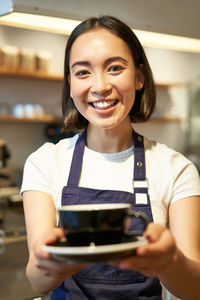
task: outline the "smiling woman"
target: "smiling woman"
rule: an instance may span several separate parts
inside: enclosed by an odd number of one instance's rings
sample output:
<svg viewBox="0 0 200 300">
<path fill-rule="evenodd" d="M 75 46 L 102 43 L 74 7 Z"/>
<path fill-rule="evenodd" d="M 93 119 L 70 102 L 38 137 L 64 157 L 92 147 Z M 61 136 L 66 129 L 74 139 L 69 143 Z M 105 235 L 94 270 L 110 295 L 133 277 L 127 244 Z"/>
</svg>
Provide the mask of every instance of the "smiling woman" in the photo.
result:
<svg viewBox="0 0 200 300">
<path fill-rule="evenodd" d="M 131 101 L 135 101 L 135 105 L 131 107 L 130 116 L 132 122 L 144 121 L 148 120 L 155 106 L 155 85 L 150 67 L 143 49 L 136 36 L 128 26 L 121 22 L 117 22 L 113 17 L 113 22 L 107 22 L 107 17 L 103 17 L 98 20 L 94 18 L 87 20 L 78 26 L 72 33 L 68 40 L 65 56 L 65 66 L 64 79 L 66 83 L 63 89 L 63 113 L 65 120 L 66 129 L 72 128 L 83 129 L 88 122 L 79 112 L 74 105 L 73 99 L 71 102 L 72 91 L 70 89 L 72 82 L 68 79 L 76 75 L 78 79 L 87 79 L 93 79 L 95 84 L 104 84 L 107 88 L 111 79 L 108 80 L 108 74 L 111 78 L 116 76 L 115 82 L 119 81 L 127 76 L 131 75 L 132 81 L 128 80 L 126 84 L 128 89 L 128 84 L 132 85 L 135 84 L 137 88 L 133 91 L 136 96 Z M 97 72 L 97 67 L 94 71 L 95 64 L 100 64 L 100 58 L 101 60 L 101 72 Z M 92 103 L 101 102 L 97 99 L 92 99 Z M 77 60 L 72 61 L 72 54 Z M 112 43 L 112 49 L 109 47 Z M 107 76 L 105 78 L 105 69 Z M 95 81 L 96 77 L 99 81 Z M 105 97 L 99 100 L 104 100 Z M 72 53 L 71 48 L 74 50 Z M 98 37 L 96 35 L 98 31 Z M 102 51 L 104 48 L 104 54 Z M 101 52 L 101 58 L 99 56 Z"/>
<path fill-rule="evenodd" d="M 105 129 L 109 129 L 113 127 L 124 129 L 124 124 L 130 122 L 129 113 L 134 103 L 135 95 L 135 91 L 141 89 L 143 85 L 143 80 L 142 76 L 136 76 L 141 71 L 135 68 L 133 59 L 129 48 L 125 42 L 112 33 L 105 29 L 99 28 L 85 33 L 78 37 L 72 46 L 69 63 L 70 64 L 69 83 L 70 84 L 71 96 L 77 109 L 82 116 L 88 120 L 89 124 L 100 126 Z"/>
<path fill-rule="evenodd" d="M 200 245 L 199 240 L 200 216 L 200 181 L 198 172 L 192 163 L 180 154 L 165 146 L 140 135 L 133 128 L 135 122 L 148 120 L 155 106 L 155 88 L 151 70 L 143 49 L 136 36 L 128 26 L 114 17 L 104 16 L 99 18 L 91 18 L 81 23 L 72 33 L 68 40 L 65 55 L 65 68 L 63 92 L 63 113 L 65 121 L 65 129 L 85 129 L 80 134 L 62 140 L 56 144 L 47 143 L 29 156 L 25 164 L 22 188 L 29 247 L 29 261 L 27 265 L 27 275 L 34 289 L 44 293 L 52 292 L 51 300 L 87 300 L 141 299 L 162 300 L 161 283 L 177 296 L 184 300 L 193 300 L 200 299 Z M 57 226 L 57 218 L 56 209 L 61 206 L 89 204 L 96 208 L 97 204 L 105 205 L 107 203 L 130 203 L 135 212 L 148 216 L 149 223 L 142 236 L 135 235 L 132 251 L 128 256 L 112 256 L 112 253 L 104 252 L 104 261 L 100 263 L 93 256 L 88 258 L 89 264 L 83 259 L 84 251 L 77 262 L 72 266 L 69 255 L 77 254 L 77 249 L 71 248 L 63 229 Z M 135 217 L 129 229 L 141 233 L 141 222 Z M 123 241 L 124 233 L 114 248 L 123 250 L 127 243 Z M 99 250 L 98 246 L 93 242 L 85 249 L 87 254 L 95 249 Z M 52 248 L 61 258 L 62 262 L 51 258 Z M 109 237 L 102 246 L 106 252 L 109 247 Z M 80 240 L 76 238 L 76 244 L 80 245 Z M 139 243 L 142 238 L 145 244 Z"/>
</svg>

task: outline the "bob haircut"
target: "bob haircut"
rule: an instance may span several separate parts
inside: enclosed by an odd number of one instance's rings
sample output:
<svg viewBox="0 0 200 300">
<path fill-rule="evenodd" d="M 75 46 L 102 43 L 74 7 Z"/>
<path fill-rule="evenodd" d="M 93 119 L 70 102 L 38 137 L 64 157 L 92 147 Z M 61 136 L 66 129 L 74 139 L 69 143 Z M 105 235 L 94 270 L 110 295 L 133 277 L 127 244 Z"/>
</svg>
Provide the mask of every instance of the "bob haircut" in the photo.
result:
<svg viewBox="0 0 200 300">
<path fill-rule="evenodd" d="M 70 86 L 68 80 L 70 73 L 69 63 L 71 47 L 76 39 L 82 34 L 88 31 L 99 28 L 103 28 L 108 30 L 115 35 L 123 40 L 128 46 L 131 51 L 132 56 L 136 69 L 139 69 L 142 64 L 142 70 L 144 77 L 144 84 L 141 90 L 136 91 L 135 100 L 134 104 L 130 112 L 130 118 L 132 122 L 144 122 L 148 120 L 152 113 L 155 107 L 156 97 L 156 90 L 152 72 L 143 48 L 138 39 L 129 26 L 120 20 L 114 17 L 105 15 L 98 18 L 94 17 L 88 19 L 79 24 L 72 32 L 67 42 L 65 53 L 64 72 L 64 82 L 62 94 L 62 109 L 65 125 L 63 130 L 79 130 L 83 129 L 87 126 L 88 122 L 78 111 L 75 106 L 73 100 L 70 96 Z"/>
</svg>

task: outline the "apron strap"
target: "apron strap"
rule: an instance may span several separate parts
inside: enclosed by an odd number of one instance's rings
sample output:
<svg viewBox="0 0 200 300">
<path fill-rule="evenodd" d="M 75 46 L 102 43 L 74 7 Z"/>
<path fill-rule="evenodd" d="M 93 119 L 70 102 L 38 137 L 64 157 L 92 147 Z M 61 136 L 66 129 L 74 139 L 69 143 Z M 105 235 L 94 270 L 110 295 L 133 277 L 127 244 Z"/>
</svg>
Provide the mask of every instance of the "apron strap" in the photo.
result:
<svg viewBox="0 0 200 300">
<path fill-rule="evenodd" d="M 135 196 L 135 205 L 147 205 L 148 201 L 148 182 L 146 178 L 145 159 L 144 141 L 143 136 L 139 135 L 138 133 L 134 131 L 134 164 L 133 185 L 133 189 Z"/>
<path fill-rule="evenodd" d="M 81 172 L 82 166 L 83 155 L 84 151 L 86 135 L 86 128 L 80 136 L 79 136 L 77 141 L 75 147 L 72 160 L 71 165 L 70 171 L 68 179 L 67 186 L 73 186 L 77 187 L 79 184 L 79 180 Z"/>
<path fill-rule="evenodd" d="M 140 135 L 134 131 L 133 130 L 134 140 L 134 163 L 133 180 L 133 184 L 134 192 L 136 188 L 144 187 L 142 188 L 148 188 L 146 177 L 145 164 L 145 154 L 143 140 L 143 136 Z M 74 151 L 70 170 L 68 179 L 67 186 L 71 186 L 76 187 L 79 185 L 79 180 L 81 172 L 82 166 L 83 155 L 84 151 L 86 135 L 87 130 L 85 129 L 82 134 L 78 137 L 75 147 Z"/>
<path fill-rule="evenodd" d="M 134 131 L 134 169 L 134 181 L 146 181 L 145 160 L 145 153 L 144 149 L 143 136 L 140 135 Z"/>
</svg>

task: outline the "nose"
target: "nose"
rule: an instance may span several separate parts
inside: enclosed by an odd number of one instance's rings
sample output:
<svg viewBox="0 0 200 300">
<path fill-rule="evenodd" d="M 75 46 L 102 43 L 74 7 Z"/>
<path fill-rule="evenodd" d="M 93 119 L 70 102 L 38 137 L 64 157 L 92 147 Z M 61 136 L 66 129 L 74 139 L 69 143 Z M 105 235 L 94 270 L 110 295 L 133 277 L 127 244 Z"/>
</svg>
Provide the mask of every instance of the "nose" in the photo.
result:
<svg viewBox="0 0 200 300">
<path fill-rule="evenodd" d="M 102 73 L 99 73 L 94 76 L 92 85 L 91 90 L 92 93 L 95 93 L 99 95 L 103 95 L 107 93 L 111 90 L 112 86 L 107 77 L 106 74 Z"/>
</svg>

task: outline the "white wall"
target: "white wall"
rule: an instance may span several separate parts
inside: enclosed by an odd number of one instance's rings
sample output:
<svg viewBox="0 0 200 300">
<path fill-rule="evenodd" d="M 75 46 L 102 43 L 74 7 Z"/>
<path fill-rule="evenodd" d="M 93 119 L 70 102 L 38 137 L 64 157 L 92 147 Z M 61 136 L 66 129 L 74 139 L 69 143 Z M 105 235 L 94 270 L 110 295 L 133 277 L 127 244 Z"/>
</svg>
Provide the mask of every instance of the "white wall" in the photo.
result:
<svg viewBox="0 0 200 300">
<path fill-rule="evenodd" d="M 176 82 L 186 82 L 191 81 L 195 79 L 200 76 L 200 68 L 199 70 L 200 62 L 200 54 L 196 53 L 191 53 L 160 49 L 152 48 L 146 48 L 145 50 L 154 74 L 155 80 L 165 82 L 165 81 Z"/>
<path fill-rule="evenodd" d="M 186 86 L 173 86 L 167 89 L 160 87 L 157 88 L 157 109 L 154 115 L 159 116 L 160 112 L 169 115 L 183 119 L 183 122 L 166 123 L 160 124 L 161 123 L 143 124 L 137 124 L 135 128 L 144 134 L 163 143 L 164 143 L 178 151 L 185 153 L 187 146 L 187 132 L 188 126 L 187 117 L 188 119 L 189 97 L 188 84 L 200 77 L 200 54 L 174 51 L 154 48 L 145 48 L 145 51 L 152 69 L 154 75 L 155 81 L 159 82 L 186 83 Z"/>
</svg>

